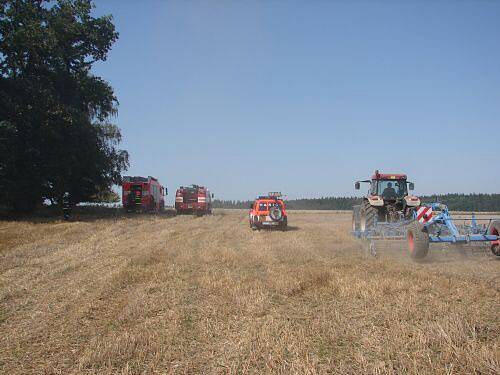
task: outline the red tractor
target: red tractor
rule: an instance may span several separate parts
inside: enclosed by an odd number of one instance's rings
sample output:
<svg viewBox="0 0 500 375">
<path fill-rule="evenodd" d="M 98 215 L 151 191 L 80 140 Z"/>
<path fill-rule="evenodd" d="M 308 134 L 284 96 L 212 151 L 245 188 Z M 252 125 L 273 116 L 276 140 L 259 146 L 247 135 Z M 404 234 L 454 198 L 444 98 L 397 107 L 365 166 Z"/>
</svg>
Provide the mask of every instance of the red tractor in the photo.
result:
<svg viewBox="0 0 500 375">
<path fill-rule="evenodd" d="M 122 202 L 124 209 L 128 212 L 158 212 L 164 210 L 164 198 L 166 194 L 166 189 L 160 184 L 156 178 L 149 176 L 147 178 L 138 176 L 124 176 L 122 184 Z"/>
<path fill-rule="evenodd" d="M 177 214 L 194 214 L 198 216 L 202 216 L 206 214 L 212 214 L 212 199 L 214 196 L 205 186 L 192 185 L 187 187 L 182 186 L 176 191 L 175 206 Z"/>
<path fill-rule="evenodd" d="M 370 183 L 370 188 L 367 196 L 363 198 L 362 204 L 353 207 L 353 231 L 359 231 L 364 232 L 374 227 L 377 222 L 385 222 L 394 223 L 412 219 L 416 208 L 420 205 L 420 199 L 408 193 L 414 189 L 414 183 L 407 181 L 406 174 L 382 174 L 377 170 L 370 180 L 357 181 L 354 188 L 359 191 L 361 183 Z"/>
</svg>

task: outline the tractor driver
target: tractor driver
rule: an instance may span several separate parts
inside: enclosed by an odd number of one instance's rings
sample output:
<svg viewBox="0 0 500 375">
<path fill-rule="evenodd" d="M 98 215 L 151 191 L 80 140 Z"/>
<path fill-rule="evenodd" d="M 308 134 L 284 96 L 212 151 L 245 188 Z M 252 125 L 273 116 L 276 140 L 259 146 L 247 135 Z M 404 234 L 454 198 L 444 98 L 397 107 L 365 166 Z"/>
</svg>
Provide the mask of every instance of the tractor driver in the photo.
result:
<svg viewBox="0 0 500 375">
<path fill-rule="evenodd" d="M 387 185 L 382 194 L 383 197 L 387 199 L 393 199 L 397 197 L 397 194 L 395 190 L 392 186 L 392 183 L 388 181 Z"/>
</svg>

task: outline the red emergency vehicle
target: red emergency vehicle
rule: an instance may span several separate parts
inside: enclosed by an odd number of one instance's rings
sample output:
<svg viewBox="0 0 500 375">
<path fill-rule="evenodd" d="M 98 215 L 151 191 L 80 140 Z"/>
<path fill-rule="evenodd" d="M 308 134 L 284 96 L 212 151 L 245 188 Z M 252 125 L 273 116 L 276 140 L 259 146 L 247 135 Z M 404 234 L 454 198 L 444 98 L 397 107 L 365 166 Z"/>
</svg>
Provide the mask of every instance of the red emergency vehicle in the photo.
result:
<svg viewBox="0 0 500 375">
<path fill-rule="evenodd" d="M 134 212 L 138 211 L 145 212 L 158 212 L 164 210 L 164 201 L 166 193 L 166 189 L 160 184 L 156 178 L 149 176 L 147 178 L 138 176 L 124 176 L 122 184 L 122 202 L 123 206 L 127 212 Z"/>
<path fill-rule="evenodd" d="M 192 185 L 187 187 L 182 186 L 176 191 L 175 206 L 176 212 L 179 214 L 195 214 L 199 216 L 212 213 L 212 200 L 213 196 L 207 188 L 203 186 Z"/>
<path fill-rule="evenodd" d="M 255 230 L 265 228 L 270 228 L 274 227 L 286 231 L 288 227 L 287 215 L 285 203 L 282 198 L 282 194 L 279 192 L 271 192 L 266 196 L 260 196 L 251 204 L 249 215 L 251 229 Z"/>
</svg>

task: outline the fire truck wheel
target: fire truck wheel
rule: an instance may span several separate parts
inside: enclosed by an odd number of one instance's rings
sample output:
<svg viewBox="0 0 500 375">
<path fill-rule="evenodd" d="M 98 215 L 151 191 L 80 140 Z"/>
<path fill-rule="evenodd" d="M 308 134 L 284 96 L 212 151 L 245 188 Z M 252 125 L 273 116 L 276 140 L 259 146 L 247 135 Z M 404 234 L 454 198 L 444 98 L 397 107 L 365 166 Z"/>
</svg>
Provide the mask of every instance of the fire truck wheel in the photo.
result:
<svg viewBox="0 0 500 375">
<path fill-rule="evenodd" d="M 429 249 L 429 234 L 424 231 L 424 226 L 420 223 L 417 220 L 408 225 L 407 232 L 407 242 L 408 246 L 407 251 L 411 258 L 416 259 L 422 259 L 426 257 L 428 253 Z"/>
<path fill-rule="evenodd" d="M 489 231 L 491 235 L 494 235 L 499 236 L 500 234 L 500 221 L 498 220 L 494 220 L 490 225 L 490 229 Z M 497 256 L 500 256 L 500 242 L 499 240 L 492 242 L 491 249 L 492 253 Z"/>
</svg>

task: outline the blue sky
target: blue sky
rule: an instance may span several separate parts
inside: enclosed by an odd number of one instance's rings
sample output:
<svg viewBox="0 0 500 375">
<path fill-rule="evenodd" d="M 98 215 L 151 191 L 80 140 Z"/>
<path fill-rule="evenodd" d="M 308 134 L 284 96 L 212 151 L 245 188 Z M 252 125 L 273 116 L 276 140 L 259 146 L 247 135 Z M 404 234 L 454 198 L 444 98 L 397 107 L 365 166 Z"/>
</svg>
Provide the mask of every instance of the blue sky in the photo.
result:
<svg viewBox="0 0 500 375">
<path fill-rule="evenodd" d="M 353 181 L 369 177 L 374 169 L 390 172 L 406 172 L 415 183 L 417 194 L 456 192 L 500 193 L 500 1 L 228 1 L 153 1 L 97 0 L 95 14 L 112 14 L 120 36 L 106 62 L 97 64 L 93 71 L 112 83 L 120 103 L 118 116 L 114 121 L 121 127 L 124 139 L 121 146 L 130 152 L 131 166 L 127 174 L 157 176 L 169 189 L 169 203 L 177 186 L 194 183 L 206 185 L 221 199 L 248 199 L 268 191 L 281 190 L 291 198 L 354 195 Z"/>
</svg>

